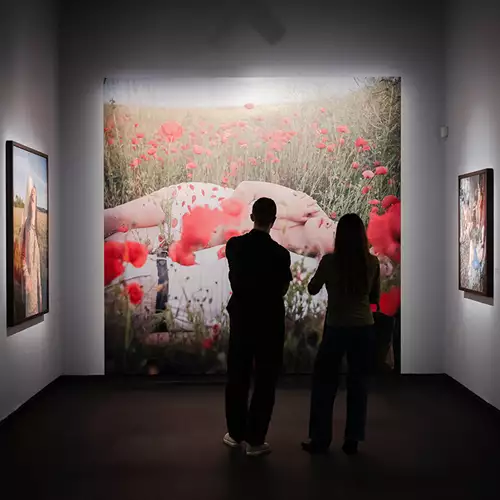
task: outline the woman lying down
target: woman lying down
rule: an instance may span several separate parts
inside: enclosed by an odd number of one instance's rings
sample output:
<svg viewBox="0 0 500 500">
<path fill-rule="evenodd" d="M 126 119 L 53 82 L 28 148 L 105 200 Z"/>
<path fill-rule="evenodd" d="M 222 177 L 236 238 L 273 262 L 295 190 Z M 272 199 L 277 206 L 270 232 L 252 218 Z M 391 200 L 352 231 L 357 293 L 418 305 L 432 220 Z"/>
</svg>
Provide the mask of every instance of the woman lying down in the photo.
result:
<svg viewBox="0 0 500 500">
<path fill-rule="evenodd" d="M 319 256 L 332 251 L 336 225 L 310 196 L 275 184 L 261 182 L 243 181 L 235 190 L 208 183 L 184 183 L 164 188 L 150 195 L 110 209 L 105 210 L 105 241 L 139 241 L 148 247 L 147 263 L 139 269 L 127 265 L 123 278 L 137 282 L 144 288 L 144 298 L 136 313 L 146 315 L 152 312 L 168 309 L 172 320 L 171 331 L 194 331 L 194 322 L 202 321 L 208 328 L 219 322 L 231 293 L 224 250 L 228 238 L 250 231 L 253 225 L 250 219 L 251 208 L 254 201 L 264 196 L 274 199 L 278 208 L 276 222 L 270 235 L 291 252 L 292 267 L 300 266 L 302 275 L 315 271 Z M 311 304 L 309 297 L 294 297 L 295 301 L 305 300 L 301 315 L 306 315 Z M 325 297 L 319 295 L 314 298 L 314 305 L 324 304 Z M 168 254 L 165 248 L 169 245 Z"/>
</svg>

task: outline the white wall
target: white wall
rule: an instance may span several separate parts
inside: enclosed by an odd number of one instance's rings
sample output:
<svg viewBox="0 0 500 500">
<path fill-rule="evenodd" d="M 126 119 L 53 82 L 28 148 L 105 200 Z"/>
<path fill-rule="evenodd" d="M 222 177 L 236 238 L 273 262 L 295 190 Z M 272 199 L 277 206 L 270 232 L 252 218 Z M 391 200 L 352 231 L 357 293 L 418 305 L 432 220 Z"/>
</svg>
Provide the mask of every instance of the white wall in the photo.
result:
<svg viewBox="0 0 500 500">
<path fill-rule="evenodd" d="M 127 77 L 152 75 L 209 77 L 214 76 L 393 75 L 403 77 L 402 161 L 403 165 L 403 242 L 402 369 L 410 373 L 442 372 L 442 333 L 444 217 L 442 206 L 444 148 L 438 136 L 444 116 L 443 93 L 443 46 L 441 10 L 434 5 L 432 11 L 423 3 L 394 0 L 360 0 L 354 5 L 338 1 L 268 1 L 288 28 L 285 38 L 275 46 L 269 46 L 248 24 L 241 13 L 234 28 L 229 30 L 230 21 L 223 21 L 229 34 L 216 45 L 208 43 L 214 28 L 229 8 L 216 8 L 213 1 L 187 1 L 174 8 L 163 0 L 145 0 L 128 5 L 124 0 L 89 1 L 83 2 L 65 2 L 61 22 L 61 157 L 63 164 L 62 230 L 66 237 L 74 242 L 63 250 L 64 275 L 62 279 L 64 346 L 64 372 L 75 374 L 98 374 L 104 371 L 103 246 L 102 87 L 104 77 Z"/>
<path fill-rule="evenodd" d="M 446 78 L 447 118 L 450 134 L 446 144 L 446 238 L 445 255 L 447 300 L 446 307 L 446 337 L 444 349 L 445 371 L 487 401 L 500 408 L 500 232 L 500 75 L 500 60 L 497 49 L 500 43 L 500 4 L 486 0 L 466 1 L 453 1 L 453 10 L 450 14 L 447 41 L 447 73 Z M 494 169 L 495 199 L 494 218 L 495 246 L 494 251 L 495 281 L 494 300 L 479 300 L 466 296 L 458 290 L 458 262 L 457 247 L 458 235 L 457 218 L 458 174 L 490 167 Z"/>
<path fill-rule="evenodd" d="M 2 223 L 0 234 L 0 353 L 0 420 L 32 396 L 61 373 L 61 359 L 59 330 L 60 302 L 60 292 L 58 267 L 59 257 L 59 172 L 57 116 L 57 35 L 56 12 L 51 1 L 18 0 L 11 2 L 0 18 L 0 58 L 2 69 L 0 77 L 0 211 Z M 15 329 L 6 329 L 6 309 L 5 160 L 5 140 L 14 140 L 49 154 L 50 212 L 50 281 L 51 285 L 50 312 L 44 319 L 28 323 Z"/>
</svg>

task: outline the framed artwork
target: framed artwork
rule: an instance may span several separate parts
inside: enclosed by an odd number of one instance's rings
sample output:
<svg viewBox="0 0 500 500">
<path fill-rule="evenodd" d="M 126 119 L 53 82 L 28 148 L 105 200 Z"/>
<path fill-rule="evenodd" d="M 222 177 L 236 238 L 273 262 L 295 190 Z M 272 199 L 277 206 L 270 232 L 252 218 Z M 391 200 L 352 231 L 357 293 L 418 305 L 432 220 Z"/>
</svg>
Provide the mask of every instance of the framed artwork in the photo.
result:
<svg viewBox="0 0 500 500">
<path fill-rule="evenodd" d="M 6 146 L 7 162 L 6 166 L 7 216 L 7 326 L 14 326 L 47 313 L 49 309 L 49 252 L 48 159 L 47 155 L 12 141 L 7 141 Z"/>
<path fill-rule="evenodd" d="M 459 176 L 459 289 L 471 293 L 489 297 L 493 297 L 493 169 L 487 169 Z"/>
</svg>

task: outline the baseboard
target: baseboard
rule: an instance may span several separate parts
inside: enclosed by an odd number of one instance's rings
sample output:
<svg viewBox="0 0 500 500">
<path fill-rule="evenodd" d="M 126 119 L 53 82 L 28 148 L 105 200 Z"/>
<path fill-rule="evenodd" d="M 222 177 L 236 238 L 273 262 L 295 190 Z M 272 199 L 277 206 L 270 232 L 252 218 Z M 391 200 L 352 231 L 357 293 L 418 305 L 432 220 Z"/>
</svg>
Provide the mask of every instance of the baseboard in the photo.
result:
<svg viewBox="0 0 500 500">
<path fill-rule="evenodd" d="M 0 419 L 0 426 L 7 425 L 10 420 L 16 415 L 22 411 L 24 411 L 44 397 L 49 390 L 61 379 L 61 376 L 58 376 L 44 387 L 24 402 L 19 405 L 15 408 L 7 415 Z"/>
<path fill-rule="evenodd" d="M 448 380 L 456 389 L 460 391 L 466 396 L 477 402 L 494 415 L 500 419 L 500 409 L 496 407 L 471 390 L 456 379 L 451 376 L 446 374 L 445 376 Z"/>
</svg>

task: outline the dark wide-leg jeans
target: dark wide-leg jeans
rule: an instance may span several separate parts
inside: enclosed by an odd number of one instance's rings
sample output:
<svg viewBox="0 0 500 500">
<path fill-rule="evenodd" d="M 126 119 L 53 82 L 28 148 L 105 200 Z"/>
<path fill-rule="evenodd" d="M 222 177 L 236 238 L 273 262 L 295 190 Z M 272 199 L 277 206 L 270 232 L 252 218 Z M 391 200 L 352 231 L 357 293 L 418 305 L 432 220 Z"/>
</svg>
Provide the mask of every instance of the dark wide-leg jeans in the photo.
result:
<svg viewBox="0 0 500 500">
<path fill-rule="evenodd" d="M 367 380 L 372 364 L 374 334 L 372 326 L 340 328 L 325 326 L 323 338 L 316 358 L 313 375 L 310 414 L 309 437 L 316 445 L 329 447 L 332 440 L 332 429 L 333 407 L 339 383 L 339 369 L 345 353 L 347 356 L 348 369 L 347 380 L 347 418 L 345 432 L 345 438 L 363 442 L 365 435 L 365 429 L 367 410 Z"/>
<path fill-rule="evenodd" d="M 282 369 L 284 336 L 284 316 L 271 320 L 264 315 L 259 317 L 265 318 L 266 325 L 257 325 L 249 318 L 233 313 L 230 317 L 230 336 L 227 363 L 227 380 L 225 397 L 227 429 L 231 437 L 239 442 L 244 441 L 253 446 L 258 446 L 264 443 L 270 422 L 275 400 L 275 392 L 277 381 Z M 248 403 L 252 374 L 254 380 L 252 397 L 249 407 Z"/>
</svg>

